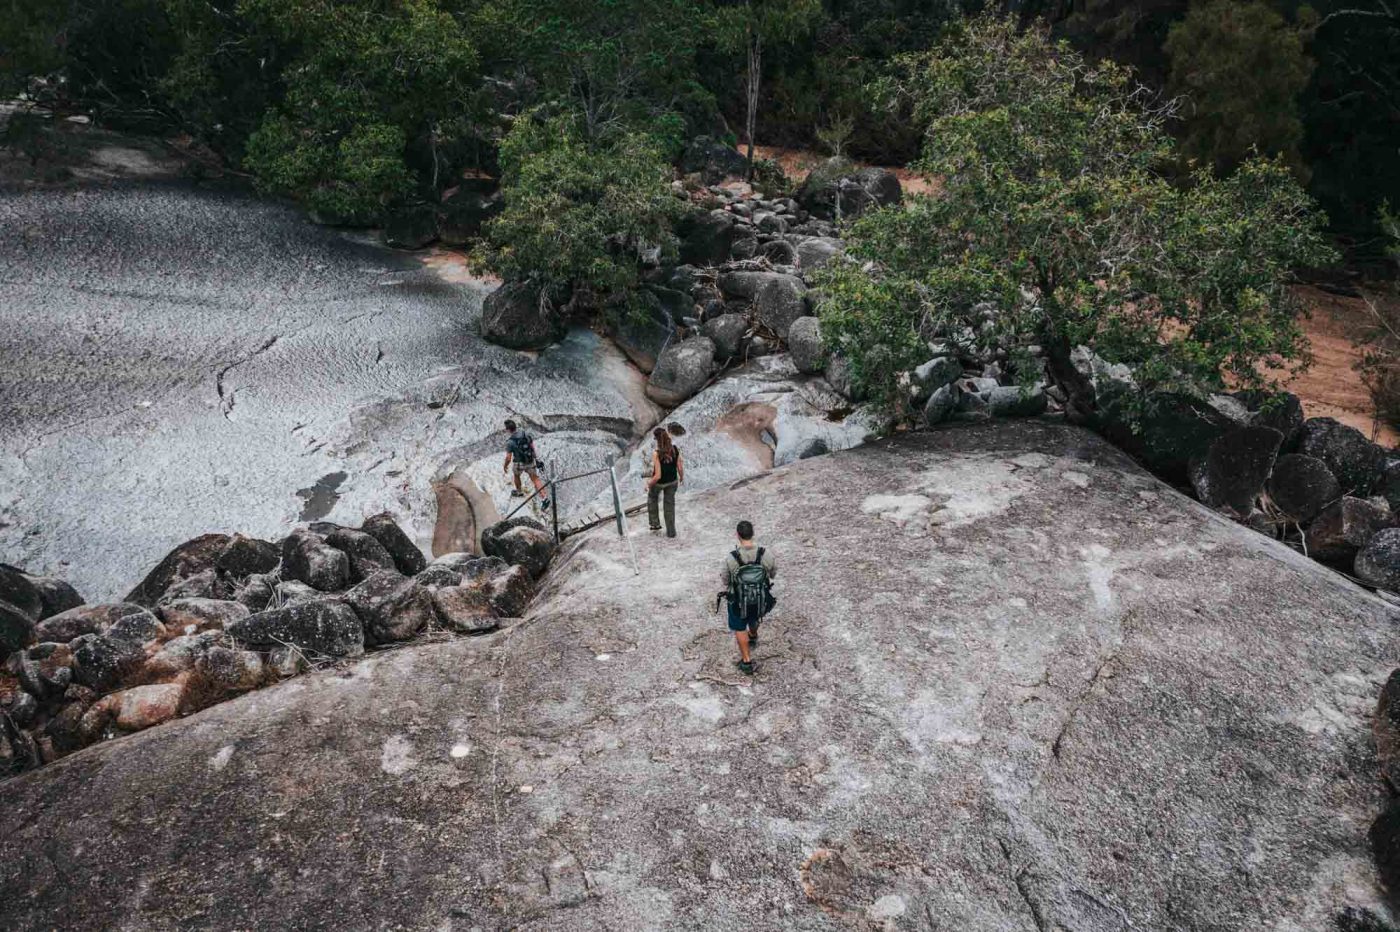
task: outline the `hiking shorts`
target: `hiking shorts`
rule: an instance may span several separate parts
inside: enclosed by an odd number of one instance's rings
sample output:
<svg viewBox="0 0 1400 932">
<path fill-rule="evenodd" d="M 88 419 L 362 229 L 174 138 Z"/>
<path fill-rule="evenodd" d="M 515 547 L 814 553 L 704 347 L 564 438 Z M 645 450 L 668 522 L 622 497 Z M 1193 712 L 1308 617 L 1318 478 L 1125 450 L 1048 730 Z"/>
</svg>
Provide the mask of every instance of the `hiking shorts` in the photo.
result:
<svg viewBox="0 0 1400 932">
<path fill-rule="evenodd" d="M 538 464 L 534 462 L 526 463 L 512 462 L 513 475 L 517 477 L 523 474 L 534 476 L 538 476 Z"/>
<path fill-rule="evenodd" d="M 760 619 L 749 621 L 741 617 L 736 607 L 731 603 L 728 608 L 728 624 L 729 630 L 736 633 L 757 627 Z"/>
</svg>

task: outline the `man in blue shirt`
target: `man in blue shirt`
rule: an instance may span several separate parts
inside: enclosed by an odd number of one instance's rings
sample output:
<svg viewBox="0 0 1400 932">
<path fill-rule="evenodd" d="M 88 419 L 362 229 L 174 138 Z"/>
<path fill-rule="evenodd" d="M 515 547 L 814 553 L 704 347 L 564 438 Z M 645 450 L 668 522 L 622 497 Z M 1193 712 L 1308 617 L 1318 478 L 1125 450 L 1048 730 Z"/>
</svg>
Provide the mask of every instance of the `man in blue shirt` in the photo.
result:
<svg viewBox="0 0 1400 932">
<path fill-rule="evenodd" d="M 548 508 L 551 504 L 544 490 L 544 483 L 539 476 L 538 469 L 539 462 L 532 436 L 518 426 L 514 419 L 506 419 L 504 425 L 509 434 L 506 446 L 506 453 L 503 470 L 513 474 L 514 489 L 511 497 L 520 497 L 524 495 L 521 484 L 521 476 L 522 472 L 529 476 L 540 498 L 541 508 Z"/>
</svg>

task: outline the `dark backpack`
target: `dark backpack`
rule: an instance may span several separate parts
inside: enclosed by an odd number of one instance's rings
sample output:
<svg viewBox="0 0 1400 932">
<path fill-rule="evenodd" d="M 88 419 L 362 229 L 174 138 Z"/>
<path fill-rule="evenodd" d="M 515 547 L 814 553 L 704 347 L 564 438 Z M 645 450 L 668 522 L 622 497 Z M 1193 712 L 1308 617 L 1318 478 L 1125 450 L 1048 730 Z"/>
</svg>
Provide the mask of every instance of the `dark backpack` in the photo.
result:
<svg viewBox="0 0 1400 932">
<path fill-rule="evenodd" d="M 522 466 L 533 465 L 536 459 L 533 437 L 524 431 L 518 434 L 514 434 L 508 439 L 507 446 L 512 455 L 514 462 Z"/>
<path fill-rule="evenodd" d="M 767 571 L 762 565 L 764 548 L 759 547 L 753 563 L 744 563 L 739 550 L 735 549 L 731 554 L 739 569 L 731 575 L 729 598 L 739 617 L 747 621 L 757 621 L 769 612 L 776 603 L 771 591 L 771 584 Z"/>
</svg>

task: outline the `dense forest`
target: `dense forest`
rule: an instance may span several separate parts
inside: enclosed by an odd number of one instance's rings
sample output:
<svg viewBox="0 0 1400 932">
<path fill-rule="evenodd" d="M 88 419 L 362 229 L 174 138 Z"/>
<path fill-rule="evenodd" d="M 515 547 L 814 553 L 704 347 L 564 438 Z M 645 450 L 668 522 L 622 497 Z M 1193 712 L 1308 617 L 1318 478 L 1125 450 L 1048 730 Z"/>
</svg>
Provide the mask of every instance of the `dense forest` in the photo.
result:
<svg viewBox="0 0 1400 932">
<path fill-rule="evenodd" d="M 982 5 L 974 0 L 168 0 L 7 0 L 0 21 L 0 90 L 60 110 L 88 112 L 110 126 L 189 134 L 270 192 L 294 195 L 330 219 L 370 223 L 407 204 L 436 201 L 467 172 L 499 176 L 512 148 L 502 142 L 523 119 L 577 121 L 574 145 L 616 147 L 619 138 L 645 136 L 660 157 L 675 160 L 687 139 L 703 133 L 728 141 L 842 150 L 880 164 L 905 164 L 918 157 L 921 133 L 906 113 L 879 96 L 878 87 L 901 56 L 926 50 Z M 1202 165 L 1227 175 L 1251 152 L 1281 156 L 1326 211 L 1333 231 L 1363 260 L 1381 251 L 1378 218 L 1385 203 L 1400 203 L 1400 11 L 1383 0 L 1129 0 L 1022 0 L 1006 6 L 1023 24 L 1039 18 L 1091 60 L 1109 59 L 1127 66 L 1150 91 L 1183 99 L 1168 127 L 1180 142 L 1174 170 L 1185 174 Z M 15 120 L 9 134 L 23 137 L 23 120 Z"/>
</svg>

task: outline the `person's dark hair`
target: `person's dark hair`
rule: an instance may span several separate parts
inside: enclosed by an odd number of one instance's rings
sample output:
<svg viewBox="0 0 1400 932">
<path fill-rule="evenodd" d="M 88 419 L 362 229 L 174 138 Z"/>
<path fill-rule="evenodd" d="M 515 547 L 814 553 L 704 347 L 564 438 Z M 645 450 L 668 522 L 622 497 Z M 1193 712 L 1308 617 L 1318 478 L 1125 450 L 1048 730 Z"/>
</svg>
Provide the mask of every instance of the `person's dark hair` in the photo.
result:
<svg viewBox="0 0 1400 932">
<path fill-rule="evenodd" d="M 736 529 L 738 537 L 742 540 L 748 541 L 754 539 L 754 529 L 752 523 L 746 520 L 738 522 Z"/>
<path fill-rule="evenodd" d="M 666 429 L 659 427 L 653 431 L 653 435 L 657 448 L 657 452 L 661 459 L 669 461 L 674 454 L 675 448 L 670 435 Z"/>
<path fill-rule="evenodd" d="M 508 431 L 513 432 L 517 430 L 517 426 L 516 422 L 512 419 L 506 419 L 504 422 L 504 426 Z"/>
</svg>

